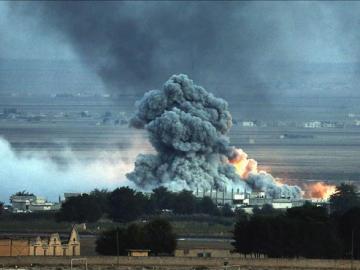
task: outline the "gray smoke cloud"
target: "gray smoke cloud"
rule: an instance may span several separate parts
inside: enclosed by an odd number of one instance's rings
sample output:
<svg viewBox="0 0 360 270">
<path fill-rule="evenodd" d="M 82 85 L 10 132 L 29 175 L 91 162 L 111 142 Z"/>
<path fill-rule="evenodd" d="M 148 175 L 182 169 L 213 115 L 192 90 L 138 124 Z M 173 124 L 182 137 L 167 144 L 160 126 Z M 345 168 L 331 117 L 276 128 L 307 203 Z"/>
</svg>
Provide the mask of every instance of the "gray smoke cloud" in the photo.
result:
<svg viewBox="0 0 360 270">
<path fill-rule="evenodd" d="M 222 187 L 232 184 L 236 184 L 244 188 L 245 184 L 241 182 L 233 166 L 227 163 L 227 158 L 235 154 L 234 148 L 230 146 L 226 134 L 232 126 L 231 116 L 227 104 L 224 100 L 215 97 L 203 88 L 194 84 L 187 75 L 174 75 L 166 82 L 161 90 L 154 90 L 147 92 L 137 104 L 137 110 L 131 121 L 131 126 L 138 128 L 144 128 L 148 131 L 150 141 L 158 154 L 154 155 L 141 155 L 136 159 L 134 171 L 126 176 L 140 187 L 152 187 L 162 185 L 175 189 L 192 189 L 196 188 L 209 189 L 213 187 Z"/>
<path fill-rule="evenodd" d="M 181 72 L 189 74 L 207 88 L 211 87 L 212 91 L 223 96 L 230 95 L 236 100 L 240 94 L 251 100 L 259 101 L 267 108 L 271 108 L 272 101 L 291 95 L 311 96 L 316 95 L 332 96 L 338 94 L 337 90 L 330 89 L 325 85 L 343 82 L 350 85 L 349 95 L 357 94 L 359 52 L 360 36 L 357 28 L 360 6 L 360 2 L 312 1 L 250 1 L 112 1 L 108 2 L 82 1 L 12 1 L 10 5 L 8 16 L 14 21 L 28 25 L 30 20 L 34 29 L 51 40 L 51 36 L 55 36 L 66 44 L 66 51 L 70 46 L 75 53 L 90 69 L 95 71 L 111 93 L 121 94 L 126 93 L 142 95 L 144 89 L 156 87 L 162 83 L 162 79 Z M 23 37 L 25 44 L 33 43 L 37 36 L 10 26 L 6 26 L 9 32 Z M 10 42 L 2 57 L 6 57 L 9 51 L 16 52 Z M 4 36 L 4 42 L 0 43 L 0 48 L 6 45 L 8 38 Z M 46 42 L 37 42 L 44 46 Z"/>
<path fill-rule="evenodd" d="M 223 27 L 228 24 L 223 21 L 217 16 L 218 12 L 229 19 L 232 15 L 235 7 L 232 3 L 218 3 L 204 4 L 193 2 L 133 2 L 129 1 L 101 2 L 80 2 L 56 1 L 57 2 L 14 3 L 11 6 L 13 14 L 21 14 L 23 19 L 27 17 L 38 22 L 38 27 L 49 33 L 61 33 L 65 39 L 71 44 L 75 51 L 87 65 L 95 70 L 105 83 L 109 91 L 116 93 L 141 93 L 144 87 L 159 85 L 164 78 L 182 70 L 192 71 L 202 77 L 200 69 L 208 65 L 210 60 L 215 54 L 214 49 L 223 50 L 225 43 L 218 44 L 224 34 Z"/>
<path fill-rule="evenodd" d="M 250 174 L 246 181 L 250 186 L 257 190 L 265 192 L 268 197 L 275 198 L 288 198 L 299 199 L 303 196 L 303 192 L 300 187 L 295 185 L 293 186 L 287 184 L 283 184 L 279 185 L 271 174 L 261 172 L 256 174 Z"/>
<path fill-rule="evenodd" d="M 271 197 L 278 198 L 283 196 L 297 198 L 301 197 L 301 190 L 297 187 L 293 187 L 286 185 L 278 186 L 270 174 L 251 174 L 245 182 L 237 173 L 234 166 L 229 163 L 229 159 L 235 159 L 238 152 L 229 143 L 228 133 L 232 125 L 232 119 L 226 101 L 213 95 L 200 86 L 196 85 L 184 74 L 171 76 L 161 90 L 154 90 L 147 92 L 141 100 L 136 104 L 137 109 L 131 121 L 131 126 L 138 128 L 143 128 L 148 132 L 150 141 L 158 154 L 139 155 L 135 163 L 135 170 L 127 175 L 128 179 L 132 181 L 141 188 L 152 188 L 156 186 L 165 186 L 174 190 L 199 188 L 204 189 L 232 187 L 240 188 L 244 191 L 253 188 L 264 191 Z"/>
</svg>

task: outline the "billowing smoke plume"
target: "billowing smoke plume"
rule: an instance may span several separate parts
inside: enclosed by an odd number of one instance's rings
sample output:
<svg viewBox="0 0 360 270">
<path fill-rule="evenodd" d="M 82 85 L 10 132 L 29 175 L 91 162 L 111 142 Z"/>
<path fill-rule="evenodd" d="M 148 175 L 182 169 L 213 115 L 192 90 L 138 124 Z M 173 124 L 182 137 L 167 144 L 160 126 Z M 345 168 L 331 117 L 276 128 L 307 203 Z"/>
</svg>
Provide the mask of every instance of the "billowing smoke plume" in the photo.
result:
<svg viewBox="0 0 360 270">
<path fill-rule="evenodd" d="M 96 188 L 103 189 L 101 188 L 113 189 L 119 186 L 133 184 L 126 179 L 124 174 L 132 170 L 133 165 L 122 160 L 120 155 L 116 153 L 99 152 L 97 158 L 91 161 L 81 160 L 70 150 L 65 149 L 60 154 L 60 159 L 66 161 L 66 164 L 56 162 L 47 153 L 43 154 L 28 152 L 17 153 L 13 150 L 8 142 L 0 137 L 0 201 L 7 201 L 10 195 L 16 192 L 24 190 L 34 193 L 39 196 L 46 196 L 51 200 L 57 200 L 58 196 L 66 192 L 87 192 Z"/>
<path fill-rule="evenodd" d="M 137 158 L 134 171 L 126 176 L 141 187 L 152 187 L 158 185 L 168 186 L 177 189 L 187 188 L 185 189 L 220 187 L 236 183 L 245 186 L 240 182 L 240 178 L 236 173 L 234 167 L 227 163 L 227 157 L 234 154 L 234 148 L 230 147 L 226 135 L 233 123 L 225 101 L 214 96 L 201 87 L 196 85 L 185 75 L 173 75 L 165 84 L 162 90 L 154 90 L 147 92 L 137 105 L 137 111 L 131 122 L 132 127 L 145 128 L 148 132 L 152 144 L 158 153 L 157 155 L 141 155 Z"/>
<path fill-rule="evenodd" d="M 261 172 L 257 173 L 251 173 L 246 181 L 250 186 L 257 190 L 264 191 L 269 197 L 276 198 L 300 198 L 302 195 L 302 190 L 297 186 L 293 186 L 285 184 L 282 184 L 276 181 L 272 175 L 265 172 Z"/>
<path fill-rule="evenodd" d="M 241 187 L 243 191 L 253 188 L 265 191 L 272 197 L 301 197 L 301 192 L 300 188 L 283 185 L 277 185 L 270 174 L 251 174 L 247 176 L 247 181 L 242 181 L 234 166 L 228 160 L 238 160 L 239 153 L 234 147 L 230 146 L 227 134 L 232 124 L 232 120 L 226 101 L 215 97 L 200 86 L 195 85 L 187 76 L 182 75 L 174 75 L 166 82 L 161 90 L 154 90 L 147 92 L 137 104 L 137 110 L 131 122 L 132 127 L 144 128 L 148 131 L 150 141 L 158 153 L 154 155 L 139 155 L 136 161 L 134 171 L 126 176 L 140 187 L 147 188 L 163 185 L 175 189 L 193 189 L 198 188 L 203 189 L 231 187 Z"/>
</svg>

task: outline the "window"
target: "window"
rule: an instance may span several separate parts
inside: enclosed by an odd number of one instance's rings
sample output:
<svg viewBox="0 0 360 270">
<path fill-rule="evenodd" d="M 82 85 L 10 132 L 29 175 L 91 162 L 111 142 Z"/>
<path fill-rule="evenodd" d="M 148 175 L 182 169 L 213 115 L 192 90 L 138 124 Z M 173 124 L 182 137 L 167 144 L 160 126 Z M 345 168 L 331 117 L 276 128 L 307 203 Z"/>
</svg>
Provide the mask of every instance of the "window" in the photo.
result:
<svg viewBox="0 0 360 270">
<path fill-rule="evenodd" d="M 207 258 L 211 257 L 211 253 L 209 252 L 201 252 L 197 254 L 197 257 L 205 257 Z"/>
</svg>

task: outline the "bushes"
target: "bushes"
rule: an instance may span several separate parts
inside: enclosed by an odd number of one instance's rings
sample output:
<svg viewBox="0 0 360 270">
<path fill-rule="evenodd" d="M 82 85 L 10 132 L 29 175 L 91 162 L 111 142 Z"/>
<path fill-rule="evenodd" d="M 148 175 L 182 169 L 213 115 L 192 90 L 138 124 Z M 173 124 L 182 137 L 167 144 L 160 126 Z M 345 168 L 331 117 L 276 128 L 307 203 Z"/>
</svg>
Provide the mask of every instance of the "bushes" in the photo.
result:
<svg viewBox="0 0 360 270">
<path fill-rule="evenodd" d="M 116 229 L 103 232 L 96 241 L 96 251 L 103 255 L 117 255 L 117 250 L 119 251 L 119 255 L 126 255 L 129 249 L 149 249 L 153 255 L 165 254 L 169 255 L 173 253 L 176 247 L 176 236 L 172 230 L 171 224 L 167 221 L 163 219 L 154 219 L 143 226 L 136 224 L 132 224 L 125 228 L 116 228 Z"/>
</svg>

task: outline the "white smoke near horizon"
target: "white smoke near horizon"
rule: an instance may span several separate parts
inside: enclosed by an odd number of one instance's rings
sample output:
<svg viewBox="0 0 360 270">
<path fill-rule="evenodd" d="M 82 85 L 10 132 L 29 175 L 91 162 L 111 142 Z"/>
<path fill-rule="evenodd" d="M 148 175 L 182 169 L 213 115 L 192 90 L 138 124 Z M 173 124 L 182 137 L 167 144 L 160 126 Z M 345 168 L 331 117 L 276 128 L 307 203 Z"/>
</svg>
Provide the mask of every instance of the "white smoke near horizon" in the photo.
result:
<svg viewBox="0 0 360 270">
<path fill-rule="evenodd" d="M 124 161 L 119 153 L 99 152 L 94 160 L 88 161 L 80 159 L 69 149 L 64 149 L 60 154 L 60 159 L 66 161 L 60 163 L 55 161 L 48 153 L 43 153 L 25 152 L 17 153 L 11 146 L 9 142 L 0 137 L 0 201 L 7 201 L 13 193 L 24 190 L 31 192 L 39 196 L 47 197 L 50 200 L 57 200 L 58 196 L 62 196 L 64 192 L 88 192 L 96 188 L 101 189 L 112 189 L 125 185 L 132 186 L 131 182 L 127 181 L 125 174 L 133 169 L 133 162 Z"/>
</svg>

